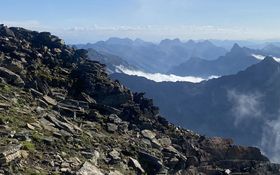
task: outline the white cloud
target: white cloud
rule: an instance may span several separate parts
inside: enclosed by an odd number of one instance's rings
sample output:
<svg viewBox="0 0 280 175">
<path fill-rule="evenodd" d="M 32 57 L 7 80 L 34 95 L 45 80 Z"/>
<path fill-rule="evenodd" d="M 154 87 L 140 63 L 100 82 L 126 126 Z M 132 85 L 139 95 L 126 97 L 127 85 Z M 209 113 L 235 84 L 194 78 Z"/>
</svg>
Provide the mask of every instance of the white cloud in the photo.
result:
<svg viewBox="0 0 280 175">
<path fill-rule="evenodd" d="M 200 77 L 187 76 L 181 77 L 183 76 L 178 76 L 171 74 L 170 75 L 158 73 L 148 73 L 137 70 L 134 70 L 128 69 L 123 66 L 117 66 L 117 71 L 124 73 L 128 75 L 134 75 L 147 78 L 148 79 L 157 82 L 175 82 L 179 81 L 184 82 L 190 82 L 197 83 L 206 80 L 214 78 L 216 78 L 219 76 L 210 76 L 209 78 L 205 79 L 204 79 Z"/>
<path fill-rule="evenodd" d="M 252 54 L 252 56 L 259 60 L 263 60 L 266 56 L 254 54 Z M 276 57 L 272 57 L 275 61 L 280 62 L 280 58 Z"/>
<path fill-rule="evenodd" d="M 236 126 L 240 124 L 243 120 L 248 119 L 257 118 L 261 117 L 262 113 L 261 102 L 260 102 L 262 95 L 259 93 L 254 93 L 246 94 L 238 92 L 234 90 L 229 90 L 228 93 L 228 98 L 231 103 L 232 101 L 232 107 L 231 111 L 233 115 L 235 118 L 234 125 Z"/>
<path fill-rule="evenodd" d="M 262 60 L 266 57 L 262 55 L 253 54 L 250 56 L 252 56 L 259 60 Z"/>
<path fill-rule="evenodd" d="M 279 148 L 280 142 L 280 116 L 278 119 L 270 121 L 267 121 L 263 129 L 262 137 L 260 145 L 261 150 L 267 155 L 269 156 L 272 162 L 280 162 L 280 146 Z"/>
</svg>

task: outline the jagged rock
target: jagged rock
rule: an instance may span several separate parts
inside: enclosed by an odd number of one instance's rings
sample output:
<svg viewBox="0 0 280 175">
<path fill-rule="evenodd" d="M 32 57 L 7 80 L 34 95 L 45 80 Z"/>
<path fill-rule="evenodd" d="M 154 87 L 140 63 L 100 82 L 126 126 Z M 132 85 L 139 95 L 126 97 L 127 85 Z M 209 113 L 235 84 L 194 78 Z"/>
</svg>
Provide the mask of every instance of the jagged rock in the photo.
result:
<svg viewBox="0 0 280 175">
<path fill-rule="evenodd" d="M 142 130 L 141 133 L 143 136 L 151 140 L 155 138 L 156 136 L 156 135 L 153 131 L 147 130 Z"/>
<path fill-rule="evenodd" d="M 52 97 L 53 97 L 58 101 L 64 101 L 66 99 L 68 92 L 67 90 L 58 88 L 52 88 L 51 91 Z"/>
<path fill-rule="evenodd" d="M 98 160 L 100 157 L 100 153 L 97 151 L 95 149 L 90 160 L 90 162 L 96 166 L 98 164 Z"/>
<path fill-rule="evenodd" d="M 139 173 L 145 173 L 145 171 L 142 167 L 141 165 L 136 159 L 129 157 L 129 161 L 130 165 L 137 169 L 139 171 L 141 172 Z"/>
<path fill-rule="evenodd" d="M 115 114 L 111 114 L 109 117 L 109 121 L 116 124 L 119 124 L 123 121 Z"/>
<path fill-rule="evenodd" d="M 47 145 L 52 145 L 53 144 L 55 139 L 52 137 L 46 137 L 42 138 L 42 141 Z"/>
<path fill-rule="evenodd" d="M 3 66 L 13 72 L 17 74 L 25 74 L 24 66 L 22 62 L 22 61 L 15 60 L 11 60 L 7 63 L 8 62 L 4 63 L 4 65 Z M 15 52 L 13 53 L 18 56 L 14 56 L 16 57 L 20 57 L 20 55 L 21 54 L 17 55 L 19 53 Z"/>
<path fill-rule="evenodd" d="M 65 100 L 58 103 L 57 108 L 60 110 L 58 111 L 64 112 L 65 115 L 69 115 L 74 117 L 75 119 L 77 114 L 81 114 L 81 115 L 85 113 L 85 109 L 88 109 L 89 107 L 87 102 L 74 100 L 71 99 Z"/>
<path fill-rule="evenodd" d="M 161 148 L 162 146 L 158 141 L 156 138 L 153 138 L 151 141 L 152 145 L 157 148 Z"/>
<path fill-rule="evenodd" d="M 28 123 L 26 124 L 27 128 L 29 128 L 30 130 L 34 130 L 35 128 L 35 127 Z"/>
<path fill-rule="evenodd" d="M 12 83 L 10 84 L 15 85 L 21 87 L 25 85 L 25 83 L 20 76 L 6 68 L 2 67 L 0 67 L 0 77 L 4 78 L 5 79 L 7 83 Z"/>
<path fill-rule="evenodd" d="M 122 122 L 118 125 L 118 129 L 123 132 L 124 132 L 124 133 L 128 131 L 129 123 L 127 122 Z"/>
<path fill-rule="evenodd" d="M 43 97 L 43 93 L 40 92 L 32 88 L 30 90 L 33 96 L 34 94 L 35 97 L 39 97 L 39 98 Z"/>
<path fill-rule="evenodd" d="M 21 153 L 20 150 L 22 146 L 21 144 L 17 145 L 11 145 L 3 147 L 0 148 L 0 163 L 5 164 L 10 162 L 16 159 L 21 157 Z"/>
<path fill-rule="evenodd" d="M 79 169 L 76 173 L 76 175 L 104 175 L 97 167 L 90 163 L 89 162 L 85 162 L 81 168 L 82 169 Z"/>
<path fill-rule="evenodd" d="M 46 95 L 44 96 L 43 97 L 44 101 L 51 105 L 55 106 L 56 104 L 57 106 L 57 101 L 54 99 Z"/>
<path fill-rule="evenodd" d="M 49 107 L 48 103 L 41 99 L 38 99 L 38 103 L 39 107 L 44 108 L 48 108 Z"/>
<path fill-rule="evenodd" d="M 107 123 L 107 131 L 110 132 L 114 132 L 118 130 L 118 126 L 116 124 L 112 123 Z"/>
<path fill-rule="evenodd" d="M 144 138 L 140 140 L 142 141 L 142 142 L 147 145 L 151 146 L 151 141 L 148 139 Z"/>
<path fill-rule="evenodd" d="M 13 31 L 8 28 L 8 27 L 3 25 L 2 23 L 0 26 L 0 35 L 8 37 L 15 37 L 15 35 Z"/>
<path fill-rule="evenodd" d="M 31 141 L 30 136 L 30 132 L 26 131 L 22 131 L 15 133 L 13 137 L 20 141 Z"/>
<path fill-rule="evenodd" d="M 85 93 L 81 92 L 83 93 L 81 93 L 82 95 L 88 103 L 95 104 L 96 104 L 96 101 L 91 97 Z"/>
<path fill-rule="evenodd" d="M 38 107 L 37 106 L 35 110 L 38 114 L 42 114 L 45 110 L 45 109 L 39 106 Z"/>
<path fill-rule="evenodd" d="M 54 116 L 50 115 L 52 114 L 47 114 L 45 117 L 46 119 L 53 123 L 53 124 L 61 129 L 67 130 L 68 131 L 72 133 L 76 132 L 75 131 L 74 127 L 73 126 L 73 125 L 68 124 L 70 123 L 63 122 L 59 120 Z"/>
<path fill-rule="evenodd" d="M 146 152 L 144 152 L 140 151 L 139 154 L 139 159 L 145 170 L 150 174 L 154 174 L 158 173 L 162 170 L 165 169 L 165 168 L 163 164 L 160 159 Z"/>
<path fill-rule="evenodd" d="M 197 157 L 193 156 L 189 157 L 187 157 L 187 166 L 197 166 L 199 163 L 199 161 Z"/>
<path fill-rule="evenodd" d="M 49 131 L 55 133 L 53 132 L 57 132 L 60 130 L 54 126 L 56 125 L 54 124 L 53 123 L 49 121 L 44 118 L 40 118 L 42 119 L 39 119 L 40 123 L 45 130 Z"/>
<path fill-rule="evenodd" d="M 112 161 L 117 161 L 121 159 L 120 156 L 120 154 L 117 150 L 113 149 L 110 153 L 109 151 L 109 156 L 114 160 Z"/>
<path fill-rule="evenodd" d="M 107 174 L 110 175 L 124 175 L 122 173 L 116 170 L 112 171 L 111 171 Z"/>
<path fill-rule="evenodd" d="M 0 108 L 7 109 L 11 107 L 11 105 L 7 103 L 0 103 Z"/>
<path fill-rule="evenodd" d="M 170 146 L 172 142 L 171 143 L 171 139 L 166 137 L 167 138 L 162 138 L 158 139 L 159 143 L 164 147 L 166 147 Z"/>
</svg>

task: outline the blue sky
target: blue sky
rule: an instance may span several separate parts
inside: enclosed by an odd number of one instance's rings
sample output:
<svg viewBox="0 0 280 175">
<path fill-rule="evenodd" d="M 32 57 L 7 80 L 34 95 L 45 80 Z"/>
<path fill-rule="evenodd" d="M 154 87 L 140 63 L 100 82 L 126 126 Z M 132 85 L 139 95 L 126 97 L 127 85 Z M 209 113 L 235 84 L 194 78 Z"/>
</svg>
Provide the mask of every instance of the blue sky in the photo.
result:
<svg viewBox="0 0 280 175">
<path fill-rule="evenodd" d="M 280 0 L 175 0 L 0 0 L 0 12 L 1 10 L 0 22 L 10 26 L 22 26 L 26 28 L 43 31 L 48 30 L 63 38 L 69 43 L 93 42 L 99 40 L 103 40 L 113 36 L 135 38 L 141 38 L 146 40 L 155 41 L 165 38 L 179 38 L 183 40 L 192 39 L 253 39 L 257 40 L 274 39 L 280 39 L 280 22 L 279 24 L 280 13 L 279 9 L 280 5 Z"/>
</svg>

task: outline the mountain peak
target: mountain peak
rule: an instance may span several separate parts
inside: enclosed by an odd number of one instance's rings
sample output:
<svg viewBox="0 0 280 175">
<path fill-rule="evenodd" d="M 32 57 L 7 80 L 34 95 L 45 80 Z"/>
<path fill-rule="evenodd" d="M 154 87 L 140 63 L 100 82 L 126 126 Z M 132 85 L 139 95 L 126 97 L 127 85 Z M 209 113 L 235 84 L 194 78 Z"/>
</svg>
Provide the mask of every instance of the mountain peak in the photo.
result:
<svg viewBox="0 0 280 175">
<path fill-rule="evenodd" d="M 259 64 L 266 65 L 270 65 L 271 66 L 275 65 L 279 66 L 279 64 L 273 57 L 269 56 L 265 57 Z"/>
<path fill-rule="evenodd" d="M 277 62 L 274 58 L 270 56 L 266 56 L 263 61 L 264 61 L 268 62 L 266 61 L 272 62 L 276 62 L 277 64 Z"/>
<path fill-rule="evenodd" d="M 106 42 L 112 44 L 113 44 L 128 45 L 133 44 L 133 40 L 132 40 L 128 38 L 124 38 L 113 37 L 109 38 Z"/>
<path fill-rule="evenodd" d="M 177 39 L 165 39 L 160 42 L 160 45 L 175 45 L 173 44 L 177 45 L 175 44 L 181 44 L 181 43 L 180 39 L 176 38 Z"/>
<path fill-rule="evenodd" d="M 232 48 L 231 51 L 232 52 L 234 52 L 242 50 L 242 48 L 236 43 L 235 43 Z"/>
<path fill-rule="evenodd" d="M 247 68 L 244 72 L 246 72 L 253 75 L 255 77 L 257 77 L 263 80 L 264 80 L 270 77 L 276 73 L 280 73 L 280 65 L 273 57 L 267 56 L 260 62 Z"/>
</svg>

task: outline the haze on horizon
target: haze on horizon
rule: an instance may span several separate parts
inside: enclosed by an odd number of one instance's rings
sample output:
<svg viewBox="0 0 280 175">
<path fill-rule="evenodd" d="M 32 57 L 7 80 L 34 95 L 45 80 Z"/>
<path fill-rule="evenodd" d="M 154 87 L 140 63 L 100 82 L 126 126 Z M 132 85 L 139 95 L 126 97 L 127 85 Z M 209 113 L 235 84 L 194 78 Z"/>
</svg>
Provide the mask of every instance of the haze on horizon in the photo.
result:
<svg viewBox="0 0 280 175">
<path fill-rule="evenodd" d="M 105 40 L 110 37 L 126 37 L 134 39 L 139 38 L 150 41 L 157 41 L 166 38 L 195 39 L 250 40 L 275 40 L 280 39 L 280 24 L 278 21 L 280 14 L 278 8 L 280 5 L 280 1 L 276 0 L 260 1 L 262 0 L 237 0 L 233 1 L 227 0 L 222 1 L 218 0 L 150 0 L 81 0 L 77 1 L 73 0 L 61 0 L 57 1 L 53 0 L 29 0 L 25 1 L 13 0 L 6 1 L 0 0 L 1 4 L 0 8 L 1 12 L 0 23 L 10 26 L 20 26 L 34 30 L 45 31 L 50 31 L 63 38 L 69 43 L 79 43 L 94 42 L 100 40 Z"/>
</svg>

